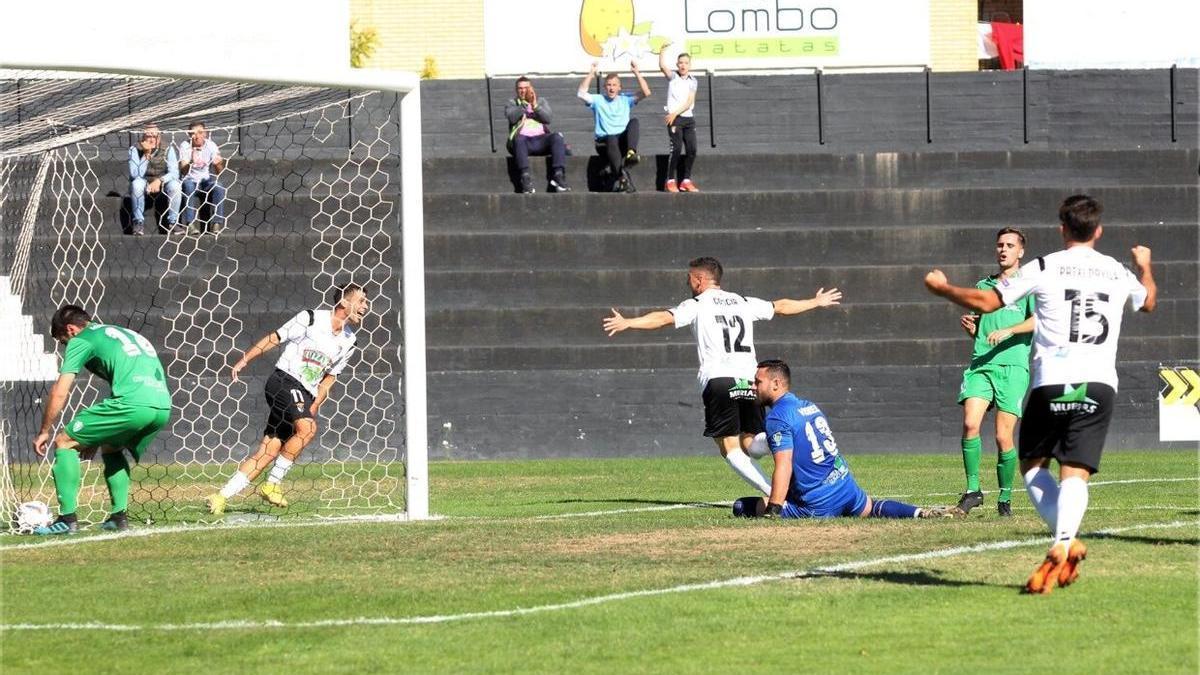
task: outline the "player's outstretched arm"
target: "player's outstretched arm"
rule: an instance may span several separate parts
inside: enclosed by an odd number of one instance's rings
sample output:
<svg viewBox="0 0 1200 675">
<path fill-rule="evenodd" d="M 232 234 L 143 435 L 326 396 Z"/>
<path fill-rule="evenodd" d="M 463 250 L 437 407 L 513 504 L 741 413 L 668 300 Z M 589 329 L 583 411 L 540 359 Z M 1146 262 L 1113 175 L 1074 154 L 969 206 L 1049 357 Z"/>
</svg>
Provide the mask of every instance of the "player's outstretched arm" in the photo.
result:
<svg viewBox="0 0 1200 675">
<path fill-rule="evenodd" d="M 231 376 L 233 381 L 238 381 L 238 375 L 250 362 L 259 356 L 271 350 L 280 344 L 279 334 L 273 331 L 262 338 L 258 341 L 248 350 L 243 355 L 231 368 Z"/>
<path fill-rule="evenodd" d="M 1035 318 L 1031 316 L 1020 323 L 1010 327 L 993 331 L 986 338 L 989 345 L 995 346 L 1013 335 L 1031 333 L 1034 329 Z"/>
<path fill-rule="evenodd" d="M 1146 297 L 1139 310 L 1143 312 L 1153 312 L 1156 306 L 1157 292 L 1157 287 L 1152 275 L 1151 266 L 1151 248 L 1139 245 L 1132 248 L 1131 253 L 1138 280 L 1147 291 Z"/>
<path fill-rule="evenodd" d="M 950 285 L 943 271 L 936 269 L 927 274 L 924 281 L 927 288 L 930 292 L 968 309 L 983 313 L 992 312 L 1003 306 L 998 295 L 995 291 L 972 288 L 958 287 Z"/>
<path fill-rule="evenodd" d="M 663 310 L 654 311 L 635 318 L 627 318 L 623 316 L 614 308 L 611 316 L 604 318 L 602 327 L 609 337 L 628 329 L 652 330 L 674 324 L 674 317 L 669 311 Z"/>
<path fill-rule="evenodd" d="M 774 310 L 777 315 L 794 315 L 818 308 L 838 305 L 842 296 L 841 291 L 836 288 L 827 290 L 821 287 L 812 298 L 804 300 L 780 299 L 773 301 Z"/>
<path fill-rule="evenodd" d="M 36 454 L 40 457 L 45 455 L 51 438 L 51 430 L 58 419 L 67 402 L 75 377 L 75 373 L 61 373 L 49 393 L 44 410 L 43 418 L 39 433 L 34 440 L 34 447 Z"/>
<path fill-rule="evenodd" d="M 598 67 L 598 62 L 593 62 L 590 66 L 588 74 L 582 80 L 577 90 L 577 97 L 585 102 L 590 104 L 591 100 L 589 91 L 591 84 L 597 73 Z"/>
</svg>

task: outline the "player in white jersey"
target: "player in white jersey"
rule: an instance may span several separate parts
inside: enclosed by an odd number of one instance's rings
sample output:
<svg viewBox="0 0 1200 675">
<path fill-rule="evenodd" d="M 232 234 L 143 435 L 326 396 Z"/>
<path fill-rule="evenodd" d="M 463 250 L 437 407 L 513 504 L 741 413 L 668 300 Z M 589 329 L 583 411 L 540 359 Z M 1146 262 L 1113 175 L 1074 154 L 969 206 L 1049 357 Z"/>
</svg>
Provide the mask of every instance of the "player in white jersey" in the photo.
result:
<svg viewBox="0 0 1200 675">
<path fill-rule="evenodd" d="M 270 410 L 258 451 L 244 461 L 222 489 L 207 498 L 208 510 L 215 515 L 223 514 L 227 501 L 252 483 L 268 465 L 274 464 L 267 480 L 258 487 L 259 495 L 271 505 L 282 508 L 287 506 L 280 484 L 299 455 L 316 434 L 318 409 L 328 396 L 337 376 L 345 367 L 356 345 L 355 329 L 369 308 L 369 300 L 363 287 L 350 283 L 335 289 L 332 297 L 333 310 L 302 310 L 277 330 L 266 335 L 244 353 L 231 370 L 232 380 L 237 381 L 239 373 L 254 359 L 282 344 L 284 349 L 265 385 L 265 394 Z"/>
<path fill-rule="evenodd" d="M 1130 250 L 1136 275 L 1112 258 L 1094 250 L 1103 232 L 1100 203 L 1086 195 L 1073 195 L 1065 200 L 1059 210 L 1060 229 L 1066 248 L 1023 266 L 1021 277 L 1002 280 L 993 290 L 971 289 L 952 286 L 940 270 L 931 271 L 924 280 L 929 291 L 975 311 L 990 312 L 1032 293 L 1036 298 L 1032 389 L 1026 405 L 1019 440 L 1021 468 L 1031 501 L 1055 534 L 1049 553 L 1026 583 L 1026 592 L 1048 594 L 1056 584 L 1064 587 L 1076 580 L 1078 563 L 1086 557 L 1086 546 L 1076 538 L 1088 501 L 1087 480 L 1098 471 L 1118 383 L 1115 362 L 1124 306 L 1128 299 L 1134 310 L 1149 312 L 1155 308 L 1157 293 L 1151 270 L 1151 250 L 1139 245 Z M 1052 458 L 1059 462 L 1059 483 L 1048 470 Z"/>
<path fill-rule="evenodd" d="M 655 311 L 636 318 L 626 318 L 615 309 L 603 322 L 603 328 L 610 337 L 627 329 L 651 330 L 671 326 L 677 328 L 690 327 L 696 339 L 699 362 L 698 382 L 705 408 L 705 435 L 714 439 L 718 449 L 735 472 L 765 495 L 770 495 L 771 486 L 746 451 L 760 457 L 769 452 L 763 432 L 763 411 L 756 402 L 753 382 L 758 362 L 754 346 L 754 321 L 771 319 L 775 315 L 794 315 L 816 308 L 837 305 L 842 295 L 838 289 L 820 289 L 813 298 L 805 300 L 780 299 L 772 302 L 728 292 L 719 287 L 724 270 L 717 258 L 701 257 L 689 262 L 688 284 L 693 296 L 672 309 Z"/>
</svg>

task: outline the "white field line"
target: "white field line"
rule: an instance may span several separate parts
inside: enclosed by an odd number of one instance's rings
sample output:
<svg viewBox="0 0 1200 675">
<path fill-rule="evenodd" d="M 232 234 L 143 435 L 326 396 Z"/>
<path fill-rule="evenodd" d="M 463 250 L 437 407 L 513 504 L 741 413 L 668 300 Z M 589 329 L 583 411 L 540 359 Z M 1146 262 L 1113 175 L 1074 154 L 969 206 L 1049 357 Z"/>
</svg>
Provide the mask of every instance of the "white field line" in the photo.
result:
<svg viewBox="0 0 1200 675">
<path fill-rule="evenodd" d="M 39 539 L 33 542 L 0 546 L 0 556 L 15 551 L 85 544 L 122 539 L 188 532 L 225 531 L 241 529 L 313 527 L 356 523 L 407 523 L 420 521 L 409 521 L 403 513 L 359 516 L 336 516 L 308 520 L 280 521 L 268 520 L 210 524 L 185 524 L 170 526 L 138 528 L 123 532 L 78 536 L 57 536 L 48 540 Z M 698 508 L 716 506 L 731 506 L 732 502 L 691 502 L 665 505 L 529 516 L 432 516 L 431 520 L 466 520 L 510 522 L 552 520 Z M 1140 483 L 1199 482 L 1200 477 L 1189 478 L 1157 478 L 1098 481 L 1090 483 L 1091 487 Z M 871 495 L 876 499 L 898 499 L 919 497 L 957 496 L 961 493 L 932 493 L 924 495 Z M 1138 507 L 1122 507 L 1113 510 L 1138 510 Z M 1023 488 L 1014 488 L 1013 492 L 1025 492 Z M 995 491 L 983 491 L 989 495 Z M 1095 510 L 1101 507 L 1088 507 Z"/>
<path fill-rule="evenodd" d="M 573 609 L 633 599 L 726 588 L 745 587 L 774 582 L 815 577 L 893 563 L 906 563 L 1047 544 L 1046 536 L 1021 540 L 1008 540 L 867 559 L 767 575 L 747 576 L 660 588 L 601 595 L 569 602 L 508 609 L 455 614 L 402 617 L 363 617 L 304 621 L 254 620 L 241 619 L 212 622 L 144 624 L 112 624 L 97 622 L 82 623 L 0 624 L 0 631 L 32 631 L 90 629 L 127 632 L 148 630 L 177 632 L 234 629 L 292 629 L 361 626 L 438 624 L 479 619 L 506 618 Z M 1105 529 L 1087 533 L 1081 536 L 1113 535 L 1125 532 L 1156 529 L 1200 528 L 1200 521 L 1173 521 Z"/>
</svg>

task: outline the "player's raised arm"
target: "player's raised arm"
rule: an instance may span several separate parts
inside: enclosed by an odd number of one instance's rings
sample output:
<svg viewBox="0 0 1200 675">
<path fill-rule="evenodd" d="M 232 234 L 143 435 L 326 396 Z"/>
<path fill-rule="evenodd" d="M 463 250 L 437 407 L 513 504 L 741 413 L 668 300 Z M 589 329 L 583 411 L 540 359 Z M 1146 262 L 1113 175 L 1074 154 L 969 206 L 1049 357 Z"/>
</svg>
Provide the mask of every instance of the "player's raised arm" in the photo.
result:
<svg viewBox="0 0 1200 675">
<path fill-rule="evenodd" d="M 954 303 L 977 312 L 985 313 L 994 311 L 1004 306 L 997 291 L 972 288 L 957 287 L 950 284 L 942 270 L 936 269 L 926 275 L 924 282 L 928 290 L 935 295 L 945 298 Z"/>
<path fill-rule="evenodd" d="M 1139 283 L 1146 289 L 1146 296 L 1139 310 L 1143 312 L 1151 312 L 1156 308 L 1157 288 L 1151 272 L 1151 248 L 1139 245 L 1132 248 L 1131 252 L 1133 263 Z"/>
<path fill-rule="evenodd" d="M 577 90 L 577 97 L 586 103 L 590 105 L 591 101 L 590 88 L 591 84 L 597 73 L 598 65 L 597 61 L 590 64 L 588 75 L 584 76 Z"/>
<path fill-rule="evenodd" d="M 259 356 L 271 350 L 280 344 L 280 338 L 277 332 L 273 331 L 259 340 L 249 349 L 243 354 L 239 361 L 234 364 L 231 369 L 231 376 L 233 381 L 238 381 L 238 374 L 253 360 Z"/>
<path fill-rule="evenodd" d="M 674 315 L 668 310 L 659 310 L 634 318 L 626 318 L 613 307 L 611 316 L 603 318 L 603 328 L 609 337 L 628 329 L 652 330 L 675 324 Z"/>
<path fill-rule="evenodd" d="M 772 302 L 775 313 L 781 315 L 794 315 L 818 308 L 831 306 L 840 304 L 842 293 L 839 289 L 835 288 L 827 290 L 821 287 L 812 298 L 804 300 L 779 299 Z"/>
</svg>

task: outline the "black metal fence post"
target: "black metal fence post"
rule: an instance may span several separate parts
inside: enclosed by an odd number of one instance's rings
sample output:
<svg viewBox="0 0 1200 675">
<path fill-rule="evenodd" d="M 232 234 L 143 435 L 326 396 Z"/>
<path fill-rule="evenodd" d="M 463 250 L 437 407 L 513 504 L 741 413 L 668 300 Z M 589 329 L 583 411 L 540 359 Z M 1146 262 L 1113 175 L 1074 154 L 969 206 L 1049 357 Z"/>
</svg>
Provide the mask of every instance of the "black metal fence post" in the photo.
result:
<svg viewBox="0 0 1200 675">
<path fill-rule="evenodd" d="M 931 69 L 927 64 L 924 69 L 925 99 L 925 108 L 926 138 L 927 144 L 932 143 L 931 128 Z"/>
<path fill-rule="evenodd" d="M 708 70 L 707 77 L 708 105 L 710 136 L 710 145 L 713 149 L 717 147 L 715 136 L 715 104 L 713 94 L 713 81 L 714 73 Z"/>
<path fill-rule="evenodd" d="M 825 144 L 823 129 L 823 114 L 822 91 L 822 71 L 817 68 L 816 73 L 817 107 L 818 141 L 820 146 Z"/>
<path fill-rule="evenodd" d="M 485 108 L 488 123 L 490 148 L 492 153 L 497 153 L 494 131 L 494 123 L 491 100 L 492 96 L 491 86 L 492 80 L 492 76 L 488 75 L 485 79 L 485 92 L 486 102 Z"/>
<path fill-rule="evenodd" d="M 1029 144 L 1028 125 L 1028 106 L 1027 79 L 1028 67 L 1022 66 L 1022 115 L 1023 137 L 1023 144 Z"/>
<path fill-rule="evenodd" d="M 1176 125 L 1176 80 L 1177 64 L 1173 64 L 1169 70 L 1170 109 L 1170 121 L 1171 143 L 1177 142 Z"/>
</svg>

